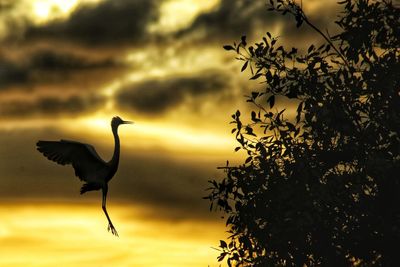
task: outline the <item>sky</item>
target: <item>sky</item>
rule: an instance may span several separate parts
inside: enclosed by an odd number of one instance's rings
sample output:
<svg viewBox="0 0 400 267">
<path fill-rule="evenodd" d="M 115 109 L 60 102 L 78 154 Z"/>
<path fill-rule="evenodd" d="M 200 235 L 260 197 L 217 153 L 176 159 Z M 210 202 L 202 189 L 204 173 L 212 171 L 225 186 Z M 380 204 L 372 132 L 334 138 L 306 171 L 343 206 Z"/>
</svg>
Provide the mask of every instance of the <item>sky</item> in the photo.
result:
<svg viewBox="0 0 400 267">
<path fill-rule="evenodd" d="M 241 63 L 221 47 L 239 40 L 245 34 L 250 42 L 259 41 L 268 30 L 286 46 L 303 48 L 322 41 L 319 36 L 307 28 L 296 29 L 293 18 L 268 12 L 265 0 L 0 0 L 0 266 L 151 266 L 219 266 L 216 260 L 219 240 L 228 237 L 221 214 L 209 211 L 209 203 L 201 198 L 207 195 L 207 180 L 224 177 L 215 167 L 225 165 L 226 160 L 239 163 L 243 155 L 233 152 L 237 145 L 231 133 L 230 116 L 238 109 L 245 111 L 251 108 L 243 97 L 255 88 L 262 88 L 262 84 L 249 81 L 250 73 L 240 73 Z M 121 154 L 119 170 L 109 184 L 108 211 L 121 237 L 116 238 L 107 232 L 106 220 L 102 212 L 100 191 L 79 196 L 80 182 L 70 166 L 61 166 L 47 160 L 35 148 L 36 141 L 67 139 L 92 144 L 105 160 L 111 158 L 114 145 L 109 121 L 116 115 L 136 123 L 119 127 Z M 334 22 L 339 8 L 334 0 L 303 0 L 302 5 L 311 20 L 323 30 L 336 31 Z"/>
</svg>

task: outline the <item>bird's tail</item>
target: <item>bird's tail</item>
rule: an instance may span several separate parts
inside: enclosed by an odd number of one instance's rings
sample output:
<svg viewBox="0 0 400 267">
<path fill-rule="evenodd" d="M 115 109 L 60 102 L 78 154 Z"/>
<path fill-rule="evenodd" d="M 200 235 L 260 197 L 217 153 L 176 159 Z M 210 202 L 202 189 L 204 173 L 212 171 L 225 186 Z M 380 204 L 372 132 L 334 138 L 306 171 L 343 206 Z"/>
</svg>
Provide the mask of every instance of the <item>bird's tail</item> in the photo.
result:
<svg viewBox="0 0 400 267">
<path fill-rule="evenodd" d="M 83 185 L 80 190 L 80 194 L 83 194 L 88 191 L 98 190 L 102 187 L 95 184 L 90 183 L 86 183 L 84 184 Z"/>
</svg>

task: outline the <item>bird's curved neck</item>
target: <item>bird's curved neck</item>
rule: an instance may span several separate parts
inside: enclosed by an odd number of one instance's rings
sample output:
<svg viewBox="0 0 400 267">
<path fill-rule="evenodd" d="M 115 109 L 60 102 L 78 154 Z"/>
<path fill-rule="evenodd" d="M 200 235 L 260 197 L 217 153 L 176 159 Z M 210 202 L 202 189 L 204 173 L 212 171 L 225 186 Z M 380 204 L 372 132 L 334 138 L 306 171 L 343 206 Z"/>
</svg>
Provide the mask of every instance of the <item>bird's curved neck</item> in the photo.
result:
<svg viewBox="0 0 400 267">
<path fill-rule="evenodd" d="M 112 130 L 114 138 L 115 143 L 114 152 L 112 157 L 109 163 L 109 164 L 113 166 L 117 166 L 119 162 L 120 148 L 120 142 L 118 134 L 118 127 L 113 127 Z"/>
</svg>

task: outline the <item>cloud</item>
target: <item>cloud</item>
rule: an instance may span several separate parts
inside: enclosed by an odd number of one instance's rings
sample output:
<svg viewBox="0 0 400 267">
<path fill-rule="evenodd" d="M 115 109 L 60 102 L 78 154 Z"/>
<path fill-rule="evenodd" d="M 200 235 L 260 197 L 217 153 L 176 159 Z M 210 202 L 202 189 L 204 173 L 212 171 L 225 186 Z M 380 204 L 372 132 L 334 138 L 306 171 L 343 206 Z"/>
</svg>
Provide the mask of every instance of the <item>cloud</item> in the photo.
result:
<svg viewBox="0 0 400 267">
<path fill-rule="evenodd" d="M 220 4 L 217 9 L 202 13 L 196 18 L 190 26 L 176 33 L 177 38 L 188 38 L 192 40 L 195 45 L 199 40 L 203 43 L 212 41 L 221 43 L 239 41 L 241 36 L 245 35 L 251 40 L 260 40 L 267 31 L 273 33 L 274 37 L 280 36 L 284 44 L 290 46 L 294 44 L 297 46 L 305 45 L 312 38 L 318 37 L 317 33 L 309 27 L 305 25 L 297 29 L 295 18 L 289 14 L 283 16 L 279 13 L 274 11 L 268 11 L 269 6 L 268 1 L 240 0 L 233 1 L 229 0 L 221 0 Z M 303 4 L 307 15 L 311 21 L 323 31 L 327 28 L 335 27 L 334 21 L 339 7 L 334 1 L 321 1 L 311 0 Z M 326 8 L 319 8 L 322 4 Z"/>
<path fill-rule="evenodd" d="M 276 14 L 267 11 L 267 7 L 264 1 L 240 0 L 235 1 L 227 0 L 221 0 L 219 7 L 215 10 L 214 10 L 200 14 L 194 21 L 191 26 L 177 33 L 180 36 L 190 35 L 194 34 L 203 33 L 203 38 L 207 40 L 215 40 L 219 41 L 224 40 L 238 39 L 243 35 L 250 35 L 260 24 L 264 25 L 273 24 Z"/>
<path fill-rule="evenodd" d="M 148 25 L 156 19 L 158 14 L 155 1 L 147 0 L 121 0 L 117 1 L 110 0 L 101 2 L 97 5 L 84 5 L 77 8 L 66 21 L 54 21 L 44 25 L 36 26 L 31 25 L 26 31 L 26 36 L 29 40 L 36 39 L 51 39 L 78 43 L 90 46 L 114 46 L 118 44 L 134 44 L 146 40 L 148 36 L 147 29 Z"/>
<path fill-rule="evenodd" d="M 210 94 L 218 92 L 227 88 L 229 84 L 228 79 L 226 74 L 218 71 L 210 71 L 190 76 L 176 76 L 146 81 L 129 85 L 119 90 L 116 99 L 118 103 L 122 108 L 134 110 L 149 115 L 157 115 L 163 113 L 185 101 L 187 98 Z"/>
<path fill-rule="evenodd" d="M 196 164 L 197 161 L 189 162 L 184 160 L 186 156 L 173 158 L 167 153 L 163 153 L 159 151 L 153 151 L 152 155 L 141 154 L 140 151 L 134 153 L 125 150 L 122 153 L 121 165 L 115 181 L 113 181 L 114 191 L 120 198 L 133 201 L 139 203 L 149 204 L 162 209 L 157 213 L 163 213 L 168 216 L 167 212 L 162 212 L 163 209 L 168 209 L 172 211 L 176 209 L 190 217 L 208 214 L 209 203 L 201 198 L 209 193 L 204 190 L 208 187 L 207 181 L 218 172 L 215 167 L 219 163 L 215 161 L 211 161 L 204 163 Z"/>
<path fill-rule="evenodd" d="M 64 98 L 60 98 L 53 96 L 43 96 L 29 101 L 21 99 L 4 101 L 0 102 L 0 117 L 17 117 L 52 116 L 69 114 L 70 115 L 82 115 L 80 114 L 93 111 L 105 104 L 105 99 L 104 97 L 89 95 L 84 96 L 80 95 L 75 95 Z"/>
<path fill-rule="evenodd" d="M 80 57 L 71 53 L 62 53 L 49 50 L 40 50 L 33 54 L 29 62 L 28 68 L 33 69 L 37 69 L 49 71 L 79 70 L 95 69 L 99 68 L 116 67 L 117 65 L 113 60 L 109 59 L 102 60 L 96 61 L 91 61 L 83 57 Z"/>
<path fill-rule="evenodd" d="M 48 83 L 62 83 L 57 86 L 61 89 L 67 82 L 73 82 L 75 76 L 79 76 L 83 74 L 87 75 L 91 72 L 106 72 L 110 70 L 119 71 L 124 69 L 123 65 L 110 58 L 100 59 L 90 59 L 83 56 L 68 52 L 64 52 L 45 49 L 41 49 L 30 53 L 27 52 L 23 53 L 23 58 L 11 59 L 0 56 L 0 90 L 4 90 L 8 88 L 17 86 L 20 88 L 30 88 L 34 85 L 38 85 Z"/>
<path fill-rule="evenodd" d="M 5 58 L 0 58 L 0 90 L 14 84 L 21 84 L 27 82 L 29 77 L 27 70 L 27 69 Z"/>
</svg>

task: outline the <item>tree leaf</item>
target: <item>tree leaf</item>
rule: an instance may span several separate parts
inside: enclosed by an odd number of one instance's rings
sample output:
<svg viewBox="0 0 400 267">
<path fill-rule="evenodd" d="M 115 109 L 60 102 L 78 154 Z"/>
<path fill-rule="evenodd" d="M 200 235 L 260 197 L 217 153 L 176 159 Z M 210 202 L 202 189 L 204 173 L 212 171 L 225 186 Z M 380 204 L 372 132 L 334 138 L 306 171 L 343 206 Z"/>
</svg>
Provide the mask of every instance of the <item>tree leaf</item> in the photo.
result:
<svg viewBox="0 0 400 267">
<path fill-rule="evenodd" d="M 238 119 L 239 118 L 241 114 L 239 110 L 237 110 L 235 114 L 236 115 L 236 119 Z"/>
<path fill-rule="evenodd" d="M 241 44 L 244 46 L 248 45 L 247 44 L 246 40 L 246 36 L 242 36 L 241 39 Z"/>
<path fill-rule="evenodd" d="M 227 248 L 227 244 L 224 240 L 220 240 L 220 247 L 223 248 Z"/>
<path fill-rule="evenodd" d="M 309 53 L 314 49 L 314 45 L 311 45 L 308 49 L 308 53 Z"/>
<path fill-rule="evenodd" d="M 246 69 L 248 65 L 248 61 L 246 61 L 243 66 L 242 65 L 241 72 L 242 72 Z"/>
<path fill-rule="evenodd" d="M 271 109 L 272 109 L 275 103 L 275 95 L 271 95 L 267 100 L 267 102 L 268 102 Z"/>
<path fill-rule="evenodd" d="M 233 46 L 229 45 L 224 45 L 223 48 L 228 51 L 231 50 L 235 50 L 235 48 Z"/>
<path fill-rule="evenodd" d="M 251 76 L 250 80 L 255 80 L 259 78 L 261 75 L 262 77 L 262 73 L 259 73 L 255 74 L 252 78 Z"/>
<path fill-rule="evenodd" d="M 252 159 L 252 157 L 247 157 L 245 161 L 245 164 L 249 163 Z"/>
</svg>

